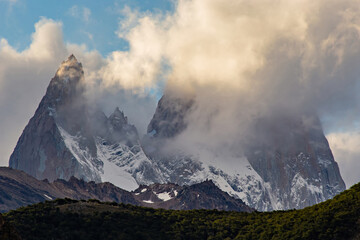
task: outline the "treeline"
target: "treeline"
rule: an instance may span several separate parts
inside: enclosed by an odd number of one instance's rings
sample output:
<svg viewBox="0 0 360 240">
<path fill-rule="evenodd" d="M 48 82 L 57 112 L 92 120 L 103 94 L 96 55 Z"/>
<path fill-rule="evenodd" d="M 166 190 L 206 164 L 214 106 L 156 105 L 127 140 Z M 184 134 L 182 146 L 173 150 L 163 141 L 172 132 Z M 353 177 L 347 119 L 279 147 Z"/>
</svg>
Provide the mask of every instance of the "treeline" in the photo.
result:
<svg viewBox="0 0 360 240">
<path fill-rule="evenodd" d="M 49 202 L 41 203 L 11 211 L 4 215 L 5 219 L 12 224 L 24 239 L 46 240 L 51 239 L 192 239 L 309 239 L 360 239 L 360 183 L 332 199 L 317 205 L 300 210 L 245 213 L 210 210 L 196 210 L 182 211 L 154 209 L 114 203 L 102 203 L 96 200 L 78 201 L 67 199 L 60 199 Z"/>
</svg>

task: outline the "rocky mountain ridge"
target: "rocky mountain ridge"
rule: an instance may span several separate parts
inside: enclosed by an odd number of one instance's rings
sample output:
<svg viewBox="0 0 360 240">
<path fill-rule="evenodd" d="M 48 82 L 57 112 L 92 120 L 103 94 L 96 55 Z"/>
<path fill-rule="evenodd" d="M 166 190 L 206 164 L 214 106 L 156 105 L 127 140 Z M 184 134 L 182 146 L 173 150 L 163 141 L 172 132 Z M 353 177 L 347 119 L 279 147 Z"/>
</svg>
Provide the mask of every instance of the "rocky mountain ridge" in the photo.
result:
<svg viewBox="0 0 360 240">
<path fill-rule="evenodd" d="M 138 187 L 137 179 L 143 179 L 138 183 L 145 184 L 163 181 L 152 167 L 151 163 L 142 150 L 136 128 L 128 122 L 123 112 L 116 108 L 113 114 L 108 117 L 101 111 L 88 105 L 84 96 L 84 73 L 81 65 L 72 54 L 67 60 L 62 63 L 48 87 L 45 95 L 41 101 L 38 108 L 21 135 L 9 161 L 9 166 L 15 169 L 22 170 L 38 179 L 47 179 L 51 181 L 58 179 L 68 179 L 72 176 L 87 181 L 104 182 L 109 181 L 128 190 L 132 190 Z"/>
<path fill-rule="evenodd" d="M 48 200 L 53 200 L 57 198 L 69 198 L 79 200 L 95 199 L 106 202 L 115 202 L 157 208 L 182 210 L 195 209 L 209 209 L 228 210 L 250 212 L 254 210 L 247 206 L 240 200 L 233 198 L 218 188 L 210 181 L 205 182 L 190 186 L 181 186 L 174 184 L 155 184 L 148 186 L 142 184 L 139 188 L 132 192 L 121 189 L 108 182 L 102 183 L 88 182 L 72 177 L 67 181 L 59 179 L 51 183 L 46 180 L 40 181 L 22 171 L 4 167 L 0 167 L 0 190 L 2 194 L 0 196 L 0 212 L 4 212 L 24 206 Z"/>
</svg>

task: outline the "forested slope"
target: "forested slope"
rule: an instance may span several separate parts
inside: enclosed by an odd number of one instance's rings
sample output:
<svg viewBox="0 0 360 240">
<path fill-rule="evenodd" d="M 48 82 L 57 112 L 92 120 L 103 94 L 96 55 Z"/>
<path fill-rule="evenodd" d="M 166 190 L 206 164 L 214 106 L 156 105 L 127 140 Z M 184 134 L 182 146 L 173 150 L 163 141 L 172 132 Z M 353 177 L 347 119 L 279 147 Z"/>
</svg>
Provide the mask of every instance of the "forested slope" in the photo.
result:
<svg viewBox="0 0 360 240">
<path fill-rule="evenodd" d="M 13 225 L 24 239 L 161 239 L 359 239 L 360 219 L 360 183 L 330 200 L 301 210 L 245 213 L 210 210 L 195 210 L 183 211 L 154 209 L 114 203 L 102 203 L 96 200 L 78 201 L 67 199 L 60 199 L 30 206 L 11 211 L 4 215 L 5 219 Z"/>
</svg>

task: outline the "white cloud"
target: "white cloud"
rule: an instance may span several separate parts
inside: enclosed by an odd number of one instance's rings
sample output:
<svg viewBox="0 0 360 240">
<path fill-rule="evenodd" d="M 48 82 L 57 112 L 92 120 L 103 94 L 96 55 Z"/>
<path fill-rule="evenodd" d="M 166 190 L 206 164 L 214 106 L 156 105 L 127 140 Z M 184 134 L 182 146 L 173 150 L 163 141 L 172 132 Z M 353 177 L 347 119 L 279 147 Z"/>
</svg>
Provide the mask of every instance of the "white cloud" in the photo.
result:
<svg viewBox="0 0 360 240">
<path fill-rule="evenodd" d="M 55 72 L 60 61 L 67 55 L 65 46 L 62 40 L 61 24 L 44 18 L 35 24 L 35 31 L 32 37 L 32 43 L 26 50 L 19 52 L 15 49 L 11 47 L 5 39 L 1 39 L 0 48 L 0 70 L 0 121 L 1 125 L 0 132 L 0 161 L 2 165 L 7 164 L 8 159 L 23 128 L 30 118 L 44 93 L 49 80 Z"/>
<path fill-rule="evenodd" d="M 88 8 L 84 7 L 83 10 L 83 19 L 85 22 L 89 22 L 91 14 L 91 10 Z"/>
<path fill-rule="evenodd" d="M 172 85 L 195 88 L 211 85 L 218 89 L 223 87 L 245 95 L 244 98 L 255 100 L 260 97 L 270 104 L 280 104 L 286 97 L 287 105 L 304 105 L 309 102 L 315 104 L 328 111 L 338 110 L 338 101 L 354 102 L 359 85 L 355 87 L 359 73 L 355 65 L 360 58 L 359 27 L 360 22 L 358 0 L 337 2 L 303 0 L 299 1 L 280 1 L 275 5 L 270 1 L 228 1 L 212 0 L 206 1 L 180 0 L 173 15 L 156 15 L 149 13 L 140 13 L 125 7 L 122 12 L 126 18 L 120 20 L 117 35 L 129 42 L 130 50 L 125 52 L 114 52 L 111 61 L 114 66 L 104 70 L 105 84 L 111 85 L 118 84 L 123 87 L 134 88 L 157 84 L 163 62 L 168 63 L 172 71 L 168 77 Z M 125 69 L 131 69 L 128 75 L 120 67 L 126 65 Z M 280 86 L 287 91 L 278 91 Z"/>
<path fill-rule="evenodd" d="M 138 11 L 134 10 L 133 10 L 127 6 L 126 6 L 121 10 L 119 12 L 122 16 L 121 20 L 119 22 L 119 27 L 116 33 L 119 38 L 125 38 L 126 40 L 126 37 L 132 29 L 138 25 L 141 17 L 144 17 L 144 15 L 141 15 Z"/>
<path fill-rule="evenodd" d="M 72 16 L 73 17 L 78 17 L 79 13 L 79 7 L 76 5 L 72 6 L 68 11 L 68 14 Z"/>
<path fill-rule="evenodd" d="M 68 10 L 68 14 L 73 17 L 76 18 L 78 18 L 87 23 L 90 21 L 91 14 L 91 10 L 89 8 L 85 7 L 80 7 L 76 5 L 74 5 Z"/>
<path fill-rule="evenodd" d="M 360 132 L 343 132 L 341 133 L 334 133 L 327 135 L 328 140 L 333 153 L 335 158 L 339 164 L 340 171 L 346 183 L 347 187 L 350 187 L 354 184 L 360 182 L 360 176 L 359 172 L 360 168 Z"/>
<path fill-rule="evenodd" d="M 130 45 L 130 51 L 115 51 L 111 53 L 107 59 L 107 65 L 100 71 L 102 81 L 105 88 L 117 86 L 121 88 L 140 93 L 146 88 L 155 87 L 163 71 L 163 57 L 162 50 L 164 46 L 163 36 L 164 32 L 160 29 L 158 27 L 151 16 L 141 15 L 143 17 L 139 18 L 139 13 L 133 13 L 127 8 L 125 8 L 124 13 L 128 18 L 129 20 L 121 21 L 119 30 L 117 32 L 118 36 L 127 40 Z"/>
<path fill-rule="evenodd" d="M 360 60 L 360 0 L 332 1 L 324 1 L 300 0 L 296 1 L 280 0 L 275 4 L 271 1 L 178 0 L 175 13 L 167 15 L 158 15 L 134 12 L 126 7 L 123 12 L 128 18 L 119 22 L 118 36 L 129 41 L 130 48 L 129 52 L 114 52 L 106 67 L 101 70 L 105 86 L 118 86 L 128 89 L 141 89 L 145 87 L 158 85 L 164 62 L 169 66 L 167 87 L 180 95 L 189 92 L 196 96 L 196 110 L 188 117 L 189 127 L 180 141 L 187 144 L 190 148 L 197 143 L 208 144 L 209 149 L 222 148 L 225 144 L 233 147 L 250 135 L 248 131 L 255 118 L 283 115 L 300 117 L 304 112 L 313 111 L 319 113 L 322 119 L 329 120 L 327 133 L 342 127 L 344 118 L 359 121 L 360 115 L 358 110 L 360 106 L 359 92 Z"/>
</svg>

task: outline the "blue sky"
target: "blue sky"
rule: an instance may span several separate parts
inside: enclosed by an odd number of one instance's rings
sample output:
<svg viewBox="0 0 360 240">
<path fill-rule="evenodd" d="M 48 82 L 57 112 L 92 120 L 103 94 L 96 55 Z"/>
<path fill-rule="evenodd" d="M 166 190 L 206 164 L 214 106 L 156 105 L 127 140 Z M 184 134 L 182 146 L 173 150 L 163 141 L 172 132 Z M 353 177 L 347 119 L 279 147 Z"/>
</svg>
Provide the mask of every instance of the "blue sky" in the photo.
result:
<svg viewBox="0 0 360 240">
<path fill-rule="evenodd" d="M 0 0 L 0 38 L 6 38 L 10 45 L 20 51 L 28 47 L 31 42 L 31 35 L 34 31 L 34 25 L 42 17 L 62 22 L 65 42 L 69 42 L 79 44 L 86 44 L 90 50 L 95 49 L 105 56 L 109 53 L 116 50 L 127 50 L 127 42 L 118 38 L 115 33 L 122 18 L 121 10 L 126 6 L 141 12 L 172 12 L 174 8 L 174 1 L 170 0 L 127 0 L 105 1 L 71 1 L 67 0 L 61 1 L 50 1 Z"/>
</svg>

